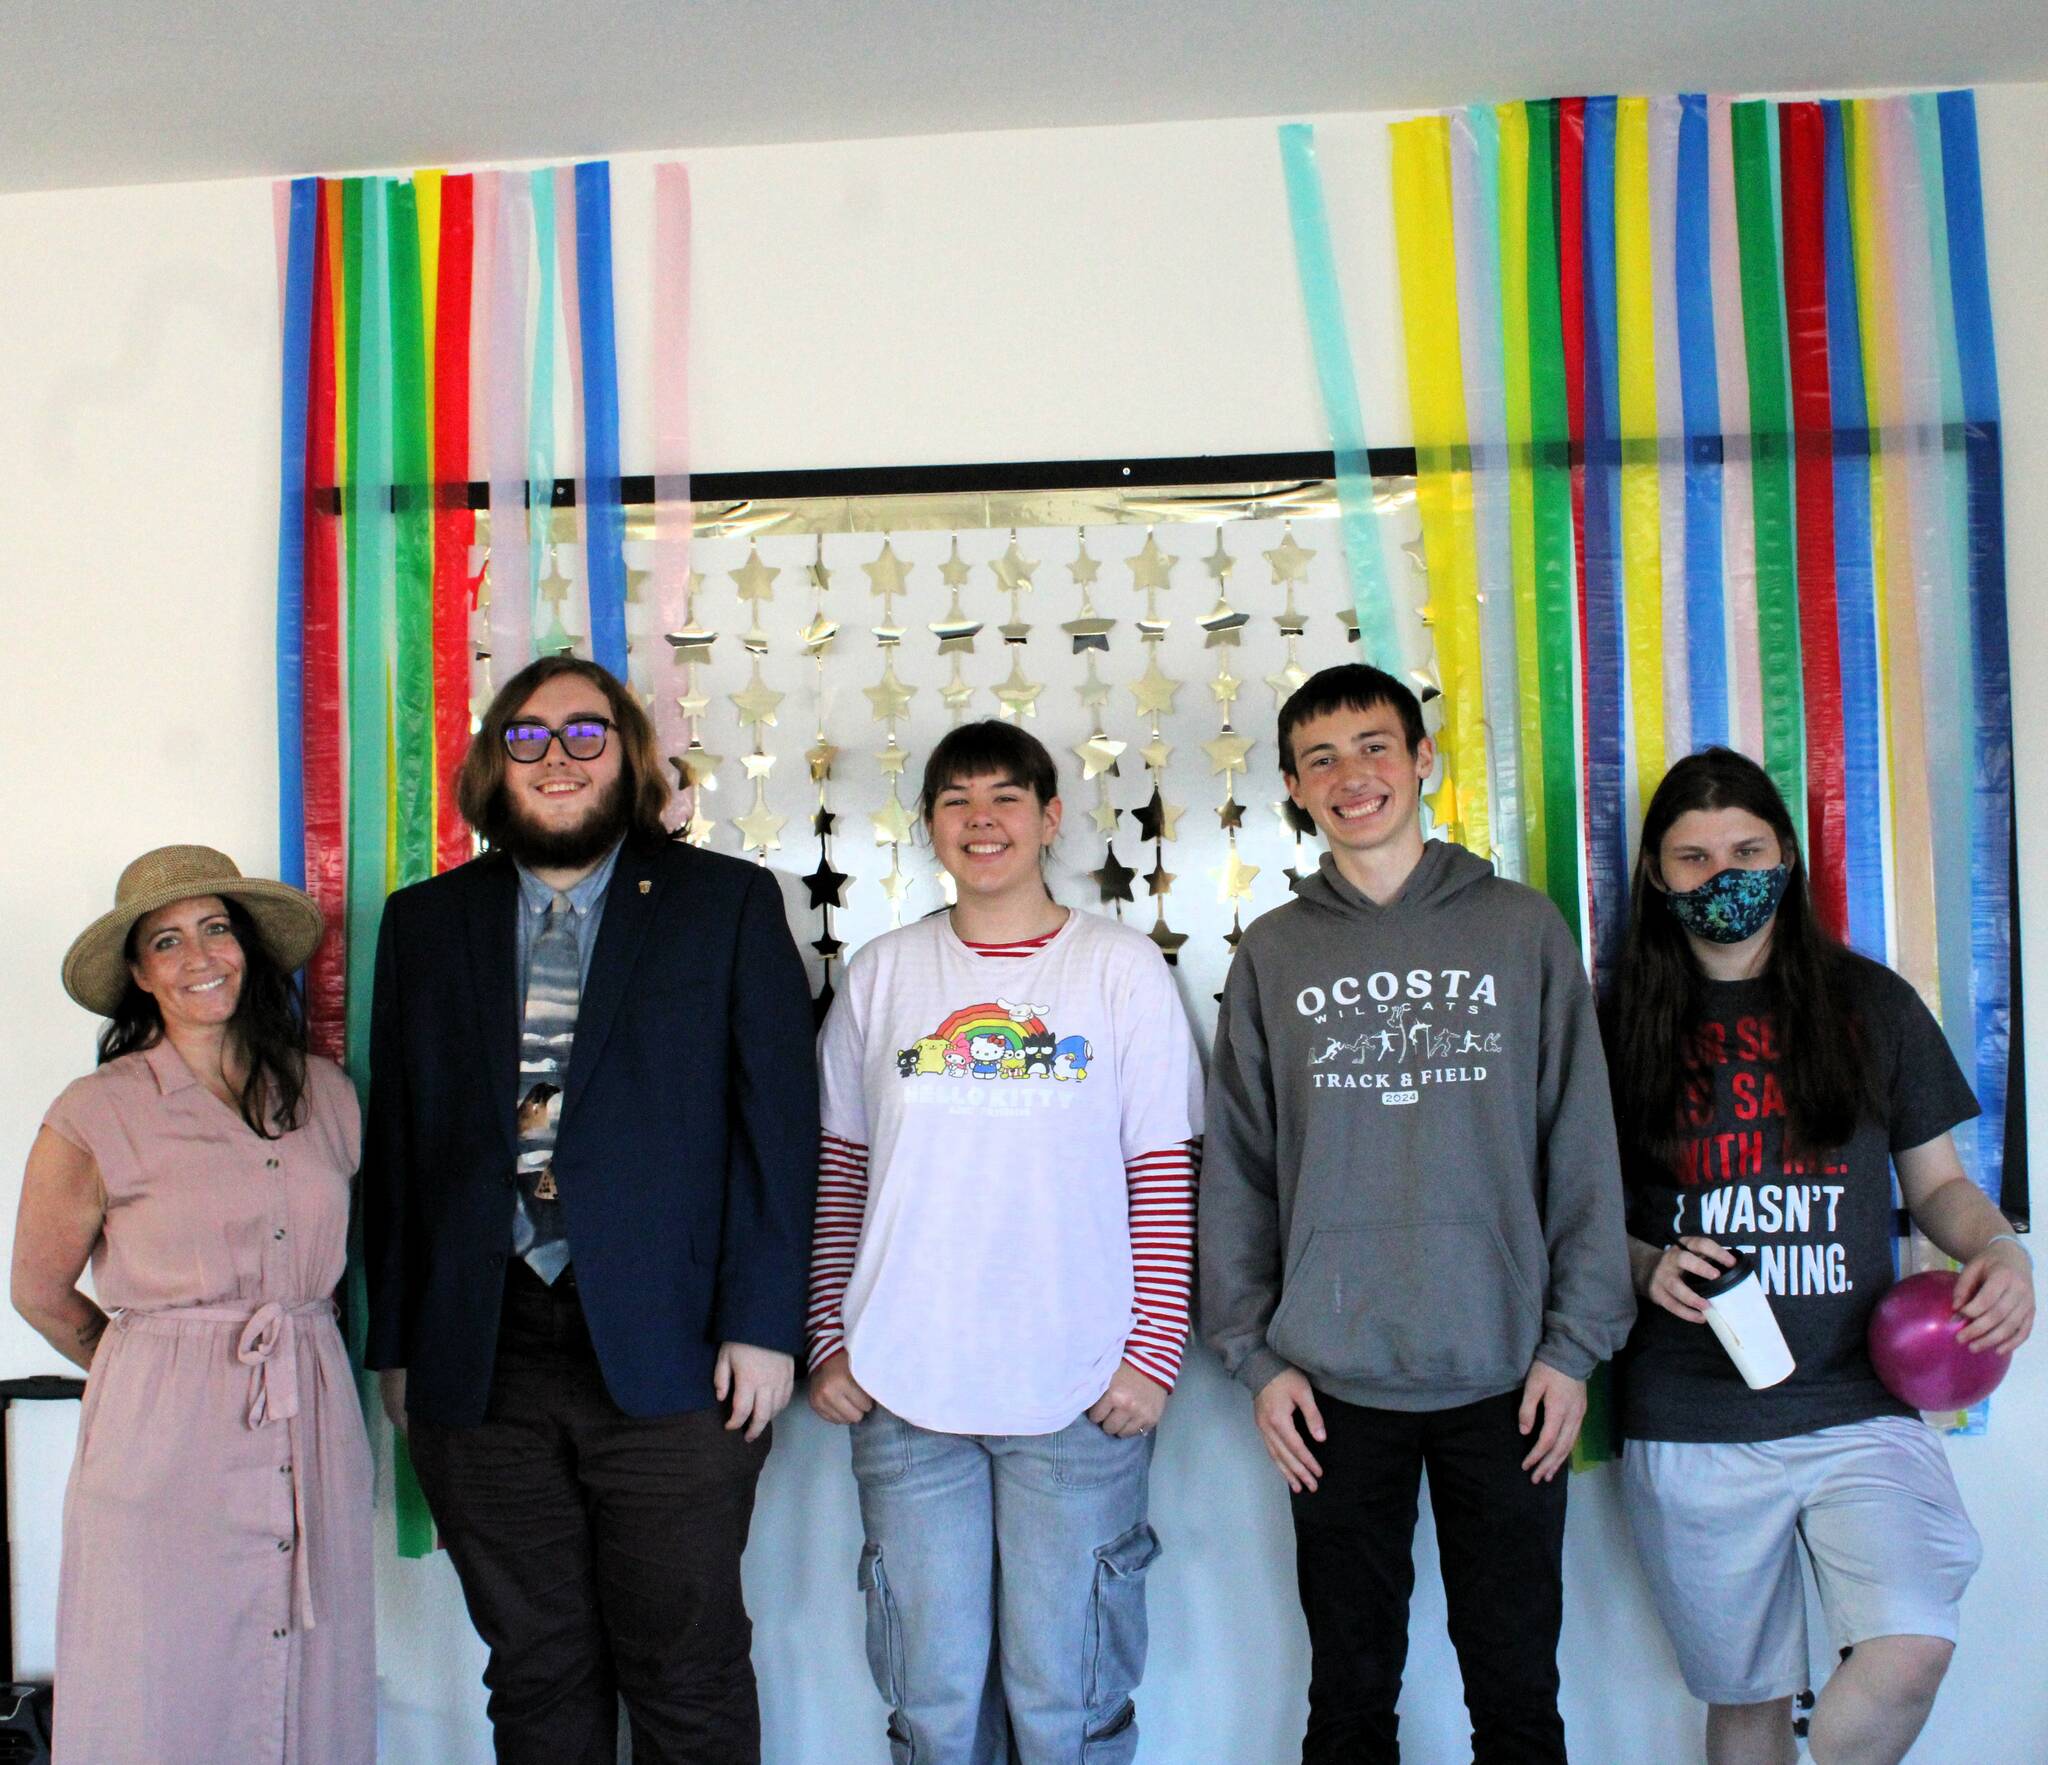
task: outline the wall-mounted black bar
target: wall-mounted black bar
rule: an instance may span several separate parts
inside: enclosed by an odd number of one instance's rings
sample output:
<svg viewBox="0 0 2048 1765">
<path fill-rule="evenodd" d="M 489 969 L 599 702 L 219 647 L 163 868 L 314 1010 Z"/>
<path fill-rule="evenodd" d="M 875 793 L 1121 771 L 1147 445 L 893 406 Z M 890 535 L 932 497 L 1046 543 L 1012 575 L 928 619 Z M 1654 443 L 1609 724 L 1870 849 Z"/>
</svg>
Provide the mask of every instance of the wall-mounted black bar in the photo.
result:
<svg viewBox="0 0 2048 1765">
<path fill-rule="evenodd" d="M 1108 488 L 1151 489 L 1213 484 L 1319 482 L 1333 476 L 1333 456 L 1327 451 L 1292 452 L 1158 458 L 1015 462 L 693 474 L 690 485 L 694 502 L 704 504 L 886 495 L 991 494 Z M 1369 462 L 1374 476 L 1410 475 L 1416 470 L 1413 448 L 1372 449 Z M 654 479 L 639 473 L 621 479 L 621 503 L 627 507 L 648 506 L 654 502 Z M 474 480 L 462 488 L 467 508 L 479 512 L 489 507 L 489 484 Z M 556 479 L 550 506 L 573 507 L 575 502 L 574 480 Z M 316 505 L 328 513 L 338 512 L 341 492 L 334 486 L 314 492 Z"/>
</svg>

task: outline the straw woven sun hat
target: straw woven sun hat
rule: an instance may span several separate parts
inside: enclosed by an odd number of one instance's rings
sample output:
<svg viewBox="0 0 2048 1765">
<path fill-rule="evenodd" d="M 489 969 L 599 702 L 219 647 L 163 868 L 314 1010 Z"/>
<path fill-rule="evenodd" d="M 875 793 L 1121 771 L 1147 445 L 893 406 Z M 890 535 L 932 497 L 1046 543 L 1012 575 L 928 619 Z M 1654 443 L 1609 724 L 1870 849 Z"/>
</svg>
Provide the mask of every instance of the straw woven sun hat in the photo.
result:
<svg viewBox="0 0 2048 1765">
<path fill-rule="evenodd" d="M 130 930 L 139 919 L 172 903 L 208 895 L 240 901 L 255 921 L 269 953 L 287 973 L 302 967 L 320 942 L 324 923 L 320 910 L 306 894 L 278 881 L 243 877 L 233 860 L 217 850 L 197 845 L 171 845 L 147 852 L 130 863 L 119 876 L 114 909 L 98 917 L 72 944 L 62 964 L 63 985 L 73 1000 L 100 1016 L 113 1016 L 129 979 L 125 947 Z"/>
</svg>

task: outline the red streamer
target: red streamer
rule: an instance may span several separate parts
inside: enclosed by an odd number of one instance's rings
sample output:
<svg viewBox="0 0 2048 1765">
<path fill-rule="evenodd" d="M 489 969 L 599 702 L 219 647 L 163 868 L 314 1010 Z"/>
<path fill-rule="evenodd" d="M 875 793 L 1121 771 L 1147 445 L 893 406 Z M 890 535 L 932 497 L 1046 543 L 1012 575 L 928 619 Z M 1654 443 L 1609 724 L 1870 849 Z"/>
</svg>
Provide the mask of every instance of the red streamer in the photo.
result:
<svg viewBox="0 0 2048 1765">
<path fill-rule="evenodd" d="M 316 1051 L 338 1061 L 343 1057 L 346 1009 L 344 775 L 341 660 L 340 519 L 336 464 L 335 246 L 342 192 L 335 180 L 322 180 L 319 188 L 305 451 L 307 488 L 304 587 L 303 744 L 306 886 L 326 918 L 326 934 L 306 969 L 306 1006 L 311 1044 Z"/>
<path fill-rule="evenodd" d="M 476 522 L 468 505 L 470 392 L 469 387 L 473 257 L 473 175 L 449 175 L 442 183 L 434 365 L 434 507 L 432 632 L 436 801 L 436 869 L 450 869 L 470 856 L 470 835 L 456 804 L 455 779 L 469 736 L 470 659 L 469 621 L 474 598 L 468 563 Z"/>
<path fill-rule="evenodd" d="M 1833 428 L 1828 347 L 1824 208 L 1826 143 L 1824 113 L 1818 103 L 1785 103 L 1779 107 L 1785 298 L 1795 452 L 1797 586 L 1807 750 L 1807 864 L 1818 914 L 1831 935 L 1845 936 L 1847 928 L 1847 828 L 1845 732 L 1836 605 Z"/>
</svg>

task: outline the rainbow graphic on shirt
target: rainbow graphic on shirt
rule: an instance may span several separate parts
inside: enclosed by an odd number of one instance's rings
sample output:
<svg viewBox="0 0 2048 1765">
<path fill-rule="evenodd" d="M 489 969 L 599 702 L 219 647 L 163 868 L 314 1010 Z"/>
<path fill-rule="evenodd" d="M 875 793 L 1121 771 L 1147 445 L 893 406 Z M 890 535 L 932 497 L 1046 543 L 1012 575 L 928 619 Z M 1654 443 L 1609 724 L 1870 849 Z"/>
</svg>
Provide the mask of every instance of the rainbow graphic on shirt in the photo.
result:
<svg viewBox="0 0 2048 1765">
<path fill-rule="evenodd" d="M 895 1053 L 900 1077 L 939 1076 L 985 1080 L 1020 1079 L 1086 1080 L 1093 1048 L 1084 1036 L 1057 1037 L 1043 1019 L 1048 1007 L 998 999 L 965 1006 L 953 1011 L 930 1033 Z"/>
</svg>

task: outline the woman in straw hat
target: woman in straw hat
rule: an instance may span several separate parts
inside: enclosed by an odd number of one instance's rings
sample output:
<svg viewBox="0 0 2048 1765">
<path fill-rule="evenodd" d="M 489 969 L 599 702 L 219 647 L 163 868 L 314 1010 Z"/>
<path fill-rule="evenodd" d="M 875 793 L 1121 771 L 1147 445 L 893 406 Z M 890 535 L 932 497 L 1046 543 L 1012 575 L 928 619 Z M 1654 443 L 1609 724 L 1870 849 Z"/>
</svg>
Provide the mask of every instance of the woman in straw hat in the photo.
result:
<svg viewBox="0 0 2048 1765">
<path fill-rule="evenodd" d="M 308 897 L 280 883 L 244 877 L 221 852 L 183 845 L 145 853 L 121 874 L 115 904 L 71 945 L 62 974 L 71 997 L 106 1019 L 96 1072 L 71 1084 L 48 1111 L 27 1167 L 14 1243 L 14 1306 L 57 1350 L 90 1372 L 65 1511 L 57 1641 L 56 1758 L 79 1765 L 147 1765 L 184 1758 L 354 1765 L 374 1759 L 369 1448 L 331 1297 L 342 1274 L 360 1127 L 355 1094 L 339 1068 L 310 1054 L 291 976 L 320 942 L 322 917 Z M 99 1305 L 76 1288 L 89 1259 Z"/>
</svg>

